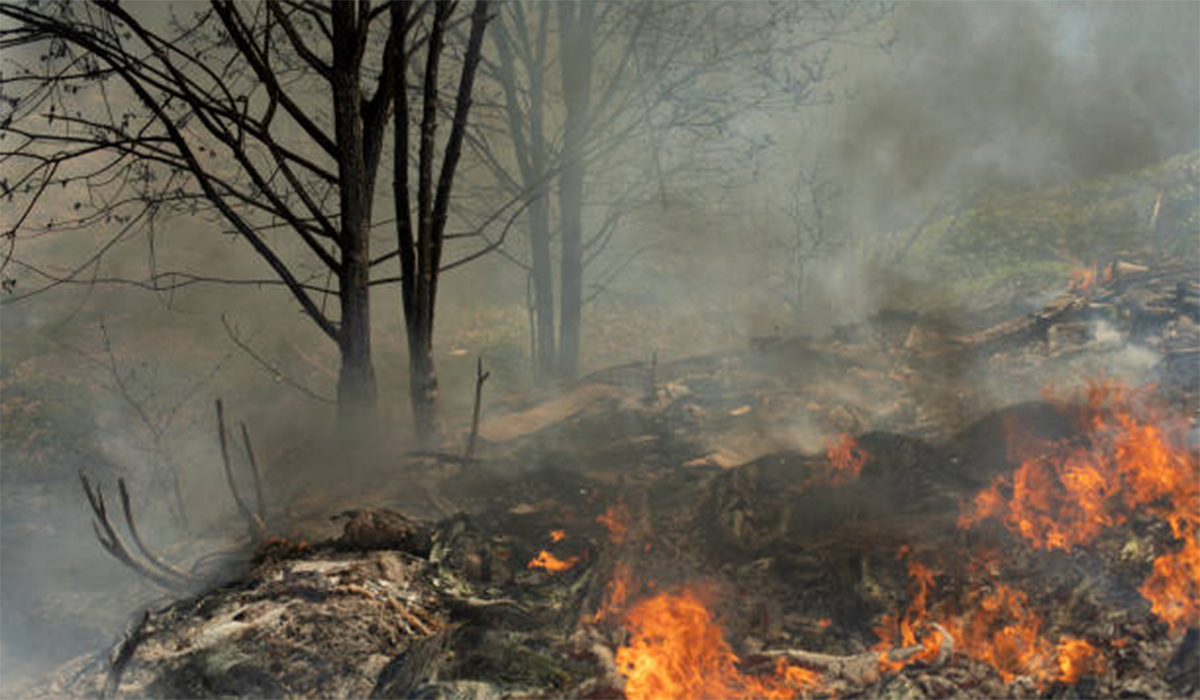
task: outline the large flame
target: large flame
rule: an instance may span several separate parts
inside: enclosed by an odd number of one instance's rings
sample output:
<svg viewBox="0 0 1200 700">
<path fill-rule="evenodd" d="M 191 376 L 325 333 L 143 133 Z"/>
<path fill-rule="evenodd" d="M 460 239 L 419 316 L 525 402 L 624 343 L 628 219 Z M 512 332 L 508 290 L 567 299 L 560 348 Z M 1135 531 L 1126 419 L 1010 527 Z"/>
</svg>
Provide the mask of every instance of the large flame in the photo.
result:
<svg viewBox="0 0 1200 700">
<path fill-rule="evenodd" d="M 642 601 L 632 608 L 626 617 L 626 625 L 632 634 L 628 644 L 619 648 L 616 655 L 617 670 L 626 678 L 625 696 L 631 700 L 654 700 L 728 698 L 791 698 L 818 685 L 819 673 L 779 660 L 772 675 L 761 677 L 742 673 L 738 667 L 739 659 L 724 639 L 722 631 L 697 593 L 689 588 L 677 593 L 664 593 Z"/>
<path fill-rule="evenodd" d="M 1036 548 L 1068 550 L 1091 541 L 1104 530 L 1123 521 L 1134 511 L 1151 512 L 1169 523 L 1178 548 L 1162 555 L 1153 563 L 1153 572 L 1140 589 L 1155 614 L 1177 630 L 1200 620 L 1200 548 L 1196 539 L 1200 522 L 1200 461 L 1194 451 L 1187 449 L 1183 438 L 1186 421 L 1169 415 L 1154 401 L 1149 388 L 1136 391 L 1108 381 L 1091 384 L 1081 418 L 1085 433 L 1083 441 L 1044 446 L 1044 453 L 1026 458 L 1012 476 L 997 478 L 961 515 L 958 526 L 968 528 L 988 518 L 996 518 Z"/>
</svg>

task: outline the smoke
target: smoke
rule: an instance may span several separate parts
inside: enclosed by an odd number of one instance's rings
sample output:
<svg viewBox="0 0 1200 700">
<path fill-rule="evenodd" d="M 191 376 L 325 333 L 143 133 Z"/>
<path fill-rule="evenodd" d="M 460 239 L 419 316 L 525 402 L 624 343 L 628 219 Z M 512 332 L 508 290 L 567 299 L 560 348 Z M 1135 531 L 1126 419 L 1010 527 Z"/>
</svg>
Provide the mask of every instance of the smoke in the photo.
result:
<svg viewBox="0 0 1200 700">
<path fill-rule="evenodd" d="M 1142 168 L 1196 147 L 1200 134 L 1197 88 L 1200 78 L 1200 7 L 1194 3 L 927 3 L 901 4 L 896 15 L 897 40 L 891 63 L 855 86 L 858 97 L 847 105 L 836 152 L 842 176 L 857 187 L 856 211 L 875 230 L 895 230 L 897 214 L 910 213 L 915 204 L 957 188 L 1026 186 L 1102 176 Z"/>
</svg>

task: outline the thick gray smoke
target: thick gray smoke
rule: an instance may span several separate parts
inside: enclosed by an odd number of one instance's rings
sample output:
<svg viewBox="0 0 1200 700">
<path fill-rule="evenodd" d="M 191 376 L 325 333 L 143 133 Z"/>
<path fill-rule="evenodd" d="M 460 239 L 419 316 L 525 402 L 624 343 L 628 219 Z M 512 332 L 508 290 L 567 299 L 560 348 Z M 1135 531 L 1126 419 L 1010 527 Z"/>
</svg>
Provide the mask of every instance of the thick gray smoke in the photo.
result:
<svg viewBox="0 0 1200 700">
<path fill-rule="evenodd" d="M 857 98 L 848 107 L 837 150 L 844 176 L 855 183 L 866 214 L 887 231 L 898 210 L 957 186 L 1019 186 L 1107 175 L 1144 167 L 1196 147 L 1200 136 L 1200 4 L 1177 2 L 1047 3 L 966 3 L 928 2 L 900 4 L 896 16 L 897 39 L 891 65 L 857 85 Z"/>
</svg>

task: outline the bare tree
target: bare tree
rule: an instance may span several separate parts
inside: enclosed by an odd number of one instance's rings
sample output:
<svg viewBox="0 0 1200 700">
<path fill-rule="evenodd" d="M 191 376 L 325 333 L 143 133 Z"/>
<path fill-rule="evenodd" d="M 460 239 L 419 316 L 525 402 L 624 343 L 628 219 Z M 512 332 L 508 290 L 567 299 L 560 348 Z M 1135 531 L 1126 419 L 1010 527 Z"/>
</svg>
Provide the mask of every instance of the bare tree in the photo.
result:
<svg viewBox="0 0 1200 700">
<path fill-rule="evenodd" d="M 409 181 L 409 135 L 410 107 L 407 91 L 402 84 L 394 90 L 395 112 L 395 174 L 393 189 L 397 226 L 397 252 L 401 269 L 401 301 L 409 351 L 410 399 L 419 440 L 427 444 L 437 433 L 437 377 L 433 357 L 433 333 L 438 284 L 443 267 L 442 256 L 451 191 L 461 152 L 476 71 L 480 58 L 484 32 L 489 18 L 487 0 L 477 0 L 471 15 L 470 33 L 460 74 L 450 131 L 438 169 L 435 151 L 439 112 L 439 71 L 449 23 L 454 9 L 454 3 L 436 2 L 426 42 L 424 76 L 422 84 L 416 198 L 414 203 Z M 408 72 L 405 36 L 413 14 L 413 3 L 401 2 L 392 4 L 392 34 L 389 38 L 397 67 L 394 80 L 403 81 Z"/>
<path fill-rule="evenodd" d="M 776 258 L 784 264 L 781 273 L 785 300 L 795 313 L 802 310 L 809 295 L 812 266 L 834 254 L 847 244 L 838 223 L 843 193 L 842 188 L 829 178 L 818 160 L 809 168 L 798 172 L 781 207 L 783 216 L 791 227 L 774 237 L 773 246 L 780 255 Z"/>
<path fill-rule="evenodd" d="M 705 153 L 714 160 L 727 159 L 731 148 L 746 149 L 729 125 L 753 110 L 790 109 L 828 99 L 820 87 L 827 77 L 831 44 L 877 25 L 890 9 L 886 4 L 798 2 L 744 4 L 677 2 L 574 2 L 540 3 L 515 0 L 501 4 L 492 34 L 496 60 L 485 60 L 482 68 L 497 102 L 487 118 L 479 117 L 468 139 L 505 191 L 535 191 L 527 219 L 529 253 L 506 255 L 529 272 L 535 374 L 543 380 L 551 374 L 569 378 L 577 371 L 586 264 L 598 260 L 626 216 L 640 204 L 669 198 L 664 161 L 671 155 Z M 553 257 L 556 241 L 560 251 L 556 275 Z M 557 207 L 548 195 L 557 184 Z"/>
<path fill-rule="evenodd" d="M 0 268 L 12 302 L 62 284 L 119 281 L 162 292 L 200 283 L 282 285 L 321 332 L 337 344 L 341 358 L 337 395 L 342 432 L 371 427 L 377 393 L 371 342 L 370 287 L 402 281 L 408 327 L 420 382 L 413 387 L 424 403 L 431 393 L 429 351 L 442 237 L 486 14 L 486 1 L 475 6 L 453 124 L 436 187 L 432 185 L 439 60 L 456 3 L 446 1 L 373 5 L 367 0 L 323 4 L 296 0 L 266 0 L 251 4 L 214 0 L 186 20 L 109 0 L 0 5 L 0 45 L 8 61 L 0 86 L 4 97 L 1 195 L 20 206 L 4 236 L 8 241 Z M 372 268 L 397 254 L 372 257 L 373 204 L 388 124 L 397 105 L 405 110 L 395 142 L 397 191 L 407 190 L 407 65 L 426 44 L 425 115 L 422 121 L 417 241 L 405 247 L 408 199 L 401 201 L 401 277 L 372 280 Z M 272 274 L 256 280 L 158 269 L 154 261 L 155 221 L 168 214 L 204 216 L 247 243 Z M 61 274 L 22 255 L 17 246 L 52 231 L 91 229 L 115 225 L 113 236 L 74 268 Z M 150 232 L 152 270 L 147 280 L 105 279 L 99 273 L 100 259 L 138 229 Z M 79 198 L 65 222 L 47 193 L 63 188 Z M 37 282 L 16 294 L 17 273 Z M 416 264 L 404 264 L 415 248 Z M 324 303 L 332 295 L 337 311 Z"/>
</svg>

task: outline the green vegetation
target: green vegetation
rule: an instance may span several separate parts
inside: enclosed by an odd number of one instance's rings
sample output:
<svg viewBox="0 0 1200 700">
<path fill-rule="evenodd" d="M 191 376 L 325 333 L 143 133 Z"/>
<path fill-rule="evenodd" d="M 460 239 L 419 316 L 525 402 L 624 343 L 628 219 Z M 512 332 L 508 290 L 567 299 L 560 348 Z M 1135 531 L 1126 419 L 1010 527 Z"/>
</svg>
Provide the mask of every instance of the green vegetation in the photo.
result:
<svg viewBox="0 0 1200 700">
<path fill-rule="evenodd" d="M 1200 249 L 1200 152 L 1191 152 L 1140 171 L 1056 188 L 992 194 L 956 215 L 948 215 L 930 225 L 910 254 L 910 259 L 925 260 L 934 279 L 950 288 L 959 303 L 989 305 L 1011 293 L 1037 294 L 1065 286 L 1072 271 L 1108 262 L 1124 250 L 1196 260 Z"/>
</svg>

